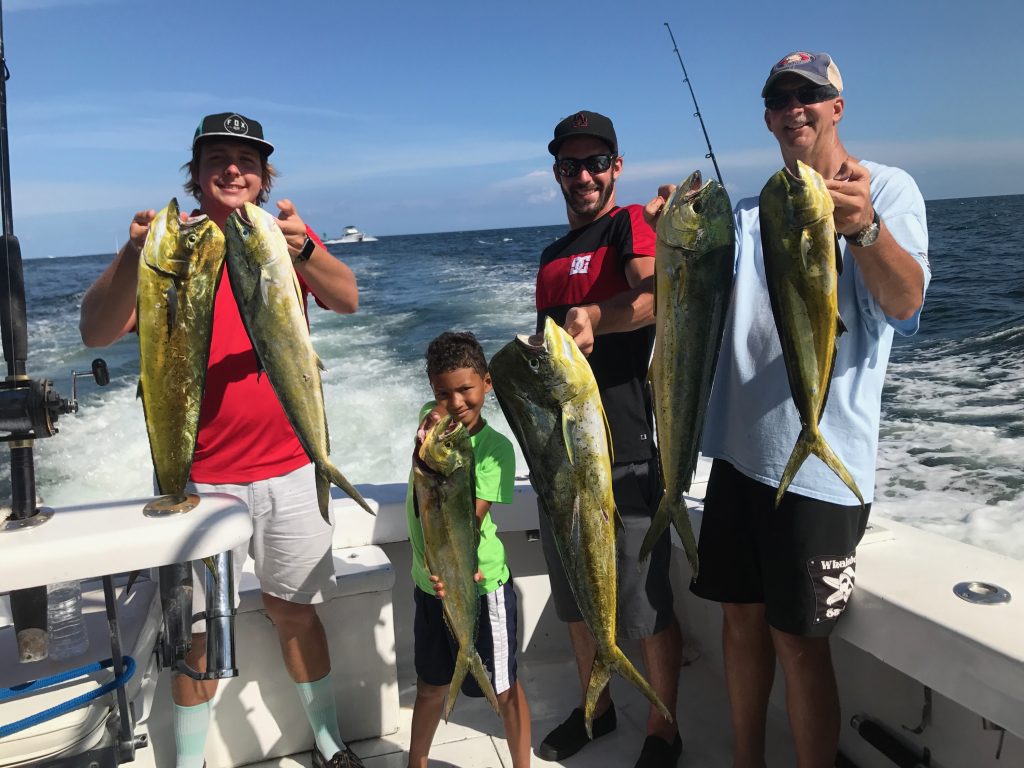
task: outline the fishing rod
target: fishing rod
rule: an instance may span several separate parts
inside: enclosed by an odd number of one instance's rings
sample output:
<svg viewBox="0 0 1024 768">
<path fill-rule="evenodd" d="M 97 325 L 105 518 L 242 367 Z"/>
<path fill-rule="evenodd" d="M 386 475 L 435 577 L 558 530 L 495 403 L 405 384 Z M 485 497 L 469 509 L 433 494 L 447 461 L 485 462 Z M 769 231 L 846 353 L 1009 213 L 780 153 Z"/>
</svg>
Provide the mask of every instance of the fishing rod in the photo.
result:
<svg viewBox="0 0 1024 768">
<path fill-rule="evenodd" d="M 674 47 L 674 51 L 680 63 L 684 76 L 684 80 L 687 85 L 696 110 L 695 115 L 698 119 L 700 123 L 708 149 L 708 153 L 704 156 L 712 160 L 719 183 L 724 187 L 724 183 L 713 151 L 709 137 L 689 78 L 673 34 L 669 24 L 665 21 L 664 25 L 668 30 Z"/>
<path fill-rule="evenodd" d="M 33 451 L 34 439 L 53 436 L 57 431 L 55 424 L 59 415 L 78 411 L 75 396 L 65 400 L 53 389 L 51 380 L 31 380 L 26 371 L 27 349 L 27 322 L 24 280 L 20 244 L 13 231 L 6 94 L 6 83 L 10 76 L 4 51 L 2 0 L 0 0 L 0 217 L 2 224 L 0 249 L 0 332 L 7 369 L 7 378 L 0 382 L 0 441 L 9 443 L 11 455 L 11 499 L 6 518 L 0 513 L 0 536 L 18 536 L 17 532 L 43 524 L 53 516 L 52 510 L 37 506 Z M 47 587 L 41 586 L 12 592 L 10 596 L 14 624 L 21 661 L 27 662 L 47 657 Z M 106 375 L 105 363 L 100 372 L 95 361 L 92 370 L 98 381 Z"/>
</svg>

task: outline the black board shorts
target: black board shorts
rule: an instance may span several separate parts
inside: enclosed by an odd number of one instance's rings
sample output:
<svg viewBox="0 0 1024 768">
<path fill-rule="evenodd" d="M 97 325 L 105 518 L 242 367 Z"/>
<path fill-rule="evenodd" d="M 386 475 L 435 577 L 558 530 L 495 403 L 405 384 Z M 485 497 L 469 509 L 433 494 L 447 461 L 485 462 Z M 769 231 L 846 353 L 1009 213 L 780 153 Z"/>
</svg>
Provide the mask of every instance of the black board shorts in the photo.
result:
<svg viewBox="0 0 1024 768">
<path fill-rule="evenodd" d="M 482 660 L 496 694 L 502 694 L 517 681 L 517 597 L 510 579 L 493 591 L 479 597 L 480 612 L 475 646 Z M 417 675 L 423 682 L 436 686 L 447 685 L 452 681 L 458 652 L 458 644 L 448 628 L 443 613 L 442 600 L 414 586 L 414 664 Z M 480 698 L 484 695 L 472 674 L 468 674 L 459 690 L 466 696 Z"/>
<path fill-rule="evenodd" d="M 612 487 L 614 500 L 625 530 L 617 529 L 616 544 L 617 588 L 617 637 L 639 639 L 654 635 L 670 626 L 674 618 L 673 594 L 670 578 L 671 542 L 669 530 L 664 531 L 646 562 L 638 563 L 639 552 L 663 493 L 658 460 L 654 458 L 646 462 L 617 464 L 612 466 Z M 540 532 L 556 615 L 562 622 L 577 622 L 583 620 L 564 569 L 544 509 L 539 507 Z"/>
<path fill-rule="evenodd" d="M 748 477 L 727 462 L 716 458 L 713 463 L 705 501 L 698 546 L 700 564 L 699 575 L 689 586 L 693 595 L 723 603 L 764 603 L 769 626 L 790 634 L 812 637 L 828 637 L 847 605 L 855 582 L 856 548 L 865 531 L 871 505 L 839 505 L 787 492 L 777 510 L 773 508 L 777 489 Z"/>
</svg>

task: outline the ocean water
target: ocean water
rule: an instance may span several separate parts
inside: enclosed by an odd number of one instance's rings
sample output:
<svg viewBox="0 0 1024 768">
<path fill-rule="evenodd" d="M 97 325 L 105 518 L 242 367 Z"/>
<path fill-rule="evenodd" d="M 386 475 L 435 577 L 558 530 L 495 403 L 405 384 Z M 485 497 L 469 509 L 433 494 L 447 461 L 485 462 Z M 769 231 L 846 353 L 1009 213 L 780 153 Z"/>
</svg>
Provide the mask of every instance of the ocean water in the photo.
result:
<svg viewBox="0 0 1024 768">
<path fill-rule="evenodd" d="M 883 399 L 876 500 L 879 513 L 994 551 L 1024 560 L 1024 262 L 1024 195 L 935 201 L 927 204 L 933 277 L 918 336 L 895 341 Z M 310 306 L 312 342 L 328 369 L 323 378 L 334 461 L 354 483 L 402 482 L 406 479 L 416 415 L 430 394 L 423 368 L 423 354 L 429 339 L 449 328 L 475 331 L 489 356 L 519 333 L 533 332 L 533 283 L 539 250 L 566 231 L 562 226 L 383 237 L 377 242 L 331 247 L 354 270 L 360 285 L 360 311 L 344 317 Z M 112 253 L 79 257 L 29 260 L 24 265 L 29 323 L 29 375 L 52 379 L 62 396 L 70 396 L 71 371 L 87 371 L 93 358 L 101 355 L 110 366 L 111 384 L 100 389 L 87 378 L 79 380 L 79 413 L 60 417 L 58 436 L 35 442 L 37 488 L 47 505 L 60 505 L 148 495 L 152 487 L 150 459 L 141 405 L 136 399 L 138 352 L 134 334 L 101 351 L 83 347 L 76 327 L 83 292 L 110 261 Z M 511 434 L 492 396 L 484 414 L 498 429 Z M 0 459 L 0 499 L 10 497 L 8 461 Z M 526 464 L 518 454 L 519 471 L 525 474 Z"/>
</svg>

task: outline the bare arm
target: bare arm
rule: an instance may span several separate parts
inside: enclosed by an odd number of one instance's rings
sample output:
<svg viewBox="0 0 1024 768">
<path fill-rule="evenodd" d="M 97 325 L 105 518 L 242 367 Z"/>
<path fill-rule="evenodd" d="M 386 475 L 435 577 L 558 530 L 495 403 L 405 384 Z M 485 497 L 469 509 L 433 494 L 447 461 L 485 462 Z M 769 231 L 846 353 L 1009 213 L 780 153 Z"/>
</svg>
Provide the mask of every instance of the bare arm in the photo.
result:
<svg viewBox="0 0 1024 768">
<path fill-rule="evenodd" d="M 296 271 L 319 300 L 332 311 L 345 314 L 355 313 L 358 308 L 358 290 L 355 275 L 348 266 L 318 245 L 307 261 L 294 264 Z M 290 200 L 281 200 L 277 204 L 281 212 L 278 219 L 278 223 L 287 241 L 289 252 L 293 259 L 298 255 L 304 245 L 307 234 L 306 226 Z"/>
<path fill-rule="evenodd" d="M 595 335 L 627 331 L 653 324 L 654 318 L 653 283 L 654 257 L 636 256 L 627 263 L 625 272 L 630 288 L 606 301 L 573 307 L 567 313 L 564 327 L 585 356 L 592 353 Z"/>
<path fill-rule="evenodd" d="M 899 320 L 909 319 L 923 303 L 924 273 L 919 263 L 896 242 L 882 220 L 879 236 L 873 245 L 861 248 L 848 241 L 850 249 L 860 268 L 866 285 L 887 316 Z M 870 173 L 863 167 L 850 158 L 844 164 L 835 180 L 825 181 L 836 207 L 834 215 L 836 230 L 841 234 L 853 236 L 873 221 L 874 214 L 870 194 Z"/>
<path fill-rule="evenodd" d="M 107 346 L 128 332 L 135 325 L 135 315 L 139 257 L 149 229 L 149 224 L 156 215 L 156 210 L 137 211 L 130 226 L 129 239 L 106 269 L 89 288 L 83 298 L 80 314 L 80 331 L 84 344 L 89 347 Z"/>
</svg>

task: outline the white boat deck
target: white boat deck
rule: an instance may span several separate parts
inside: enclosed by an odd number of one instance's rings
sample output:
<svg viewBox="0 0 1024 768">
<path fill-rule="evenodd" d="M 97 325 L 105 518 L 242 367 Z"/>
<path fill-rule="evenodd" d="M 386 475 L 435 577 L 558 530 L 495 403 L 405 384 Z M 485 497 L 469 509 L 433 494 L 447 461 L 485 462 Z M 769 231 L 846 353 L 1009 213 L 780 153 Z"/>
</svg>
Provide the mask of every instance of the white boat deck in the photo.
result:
<svg viewBox="0 0 1024 768">
<path fill-rule="evenodd" d="M 533 766 L 586 766 L 590 768 L 620 768 L 634 765 L 642 746 L 648 708 L 646 699 L 621 679 L 613 679 L 612 686 L 618 721 L 617 729 L 562 763 L 546 761 L 534 754 L 541 741 L 577 704 L 573 697 L 578 690 L 578 680 L 571 660 L 520 663 L 520 679 L 530 704 L 532 724 Z M 704 659 L 699 658 L 682 668 L 680 679 L 679 718 L 684 749 L 679 764 L 712 768 L 728 768 L 732 765 L 730 735 L 724 726 L 728 719 L 727 703 L 721 679 Z M 452 766 L 463 768 L 511 768 L 512 762 L 505 741 L 501 722 L 484 700 L 459 696 L 450 723 L 440 723 L 430 754 L 430 768 Z M 401 699 L 400 730 L 383 738 L 354 742 L 350 745 L 368 768 L 404 768 L 407 764 L 409 735 L 416 680 L 400 678 Z M 777 757 L 779 766 L 795 764 L 784 724 L 773 719 L 769 735 L 770 753 Z M 310 768 L 309 753 L 257 763 L 258 768 Z M 627 652 L 635 660 L 638 655 L 633 648 Z"/>
</svg>

